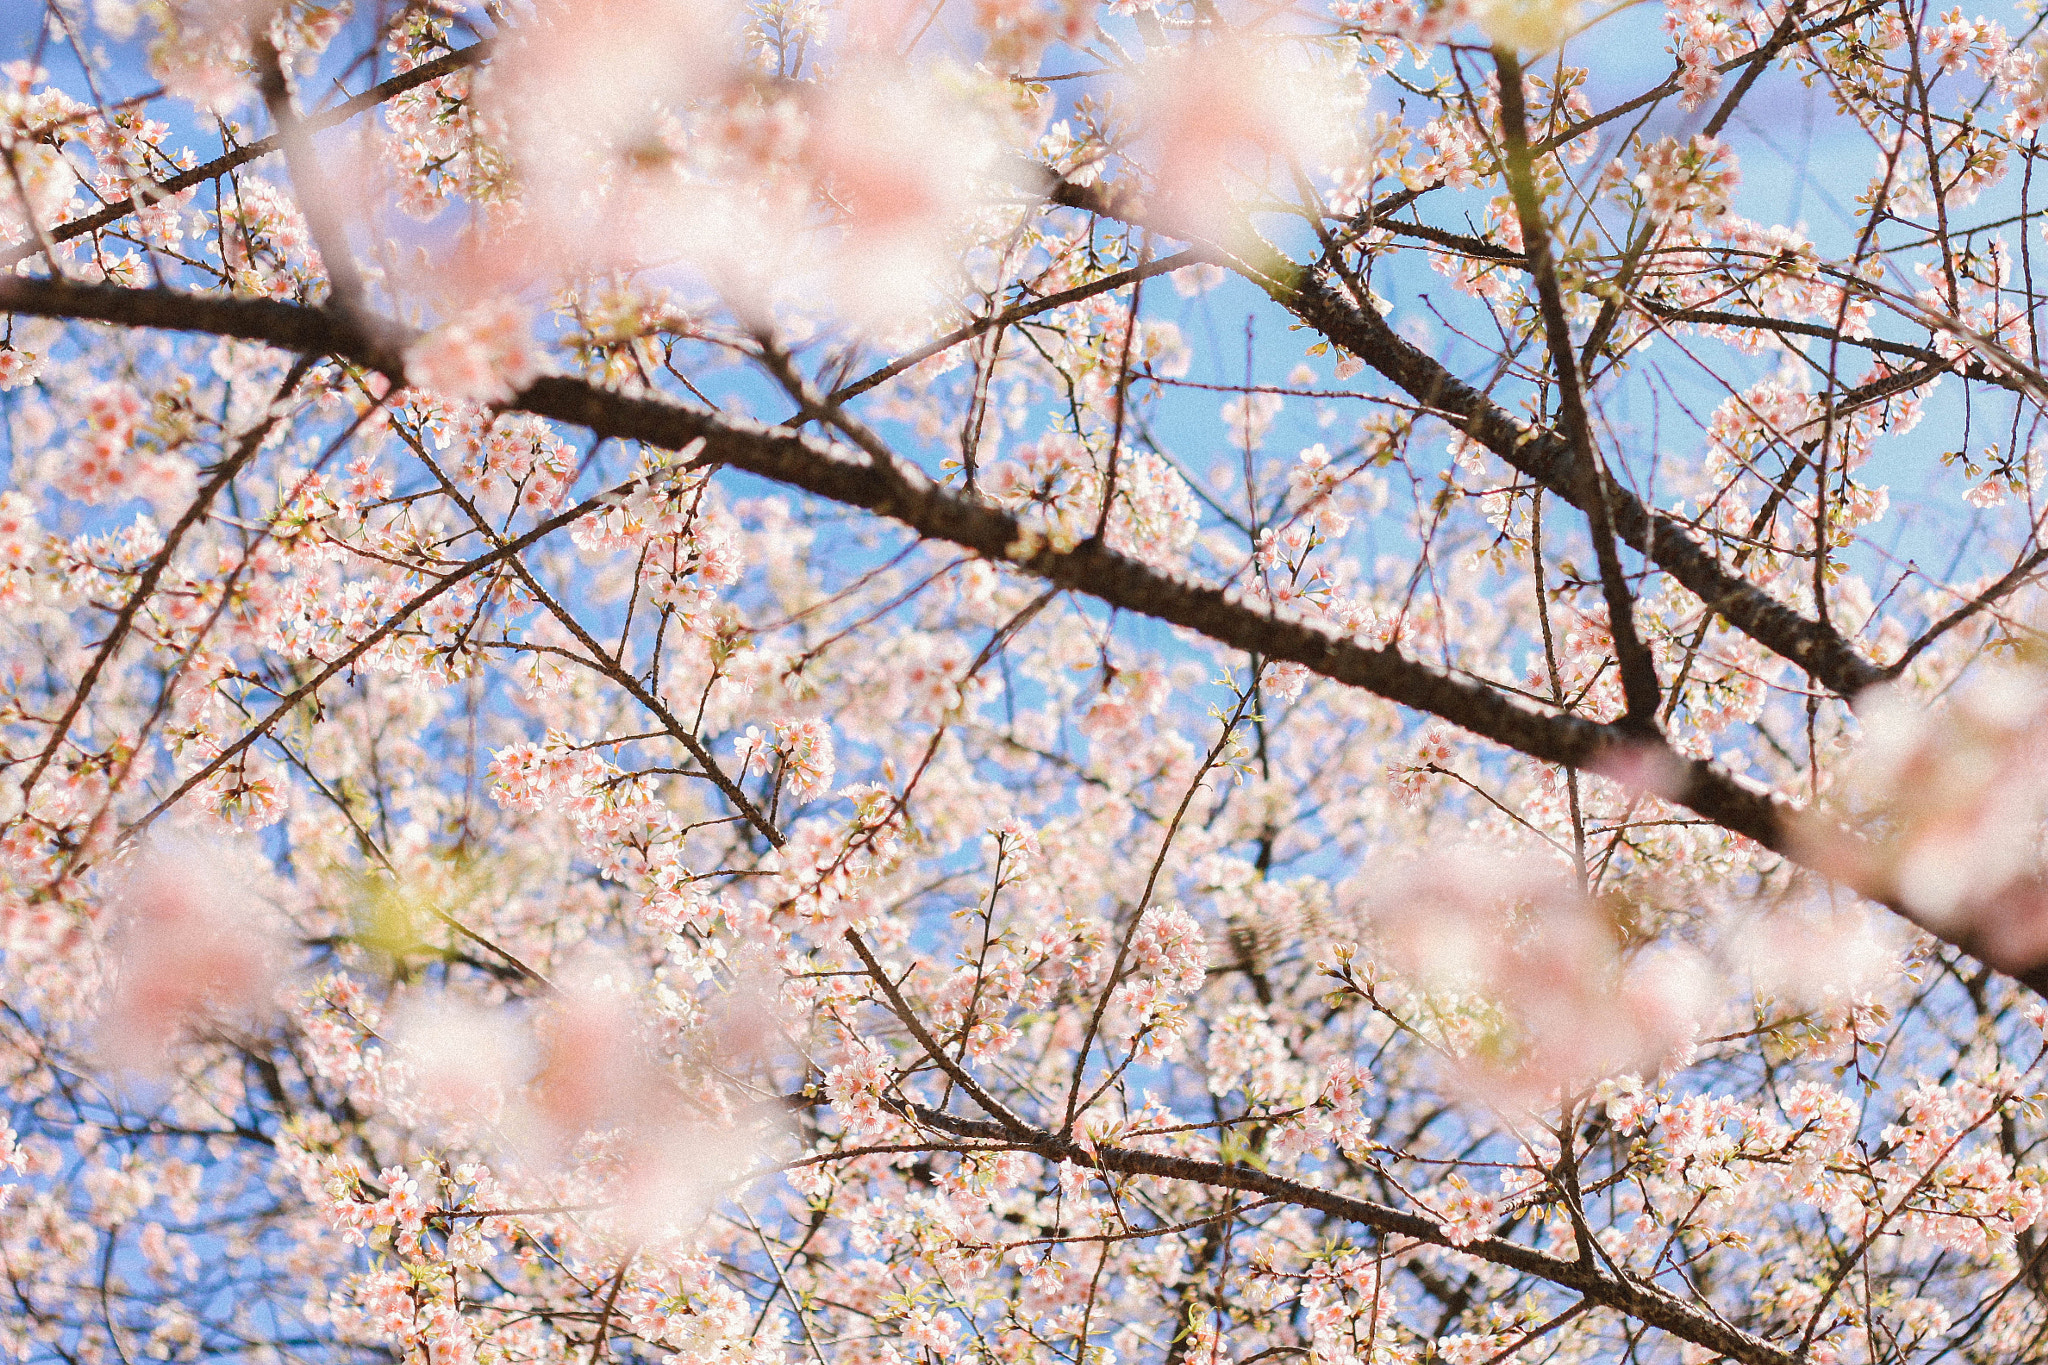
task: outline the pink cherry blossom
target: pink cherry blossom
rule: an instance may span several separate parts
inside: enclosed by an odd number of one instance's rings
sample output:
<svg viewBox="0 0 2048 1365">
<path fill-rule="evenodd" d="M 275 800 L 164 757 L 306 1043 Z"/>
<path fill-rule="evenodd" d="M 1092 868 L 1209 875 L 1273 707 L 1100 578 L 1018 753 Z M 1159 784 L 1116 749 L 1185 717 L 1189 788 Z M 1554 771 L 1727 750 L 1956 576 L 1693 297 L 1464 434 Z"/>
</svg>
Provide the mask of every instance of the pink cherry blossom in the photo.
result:
<svg viewBox="0 0 2048 1365">
<path fill-rule="evenodd" d="M 2048 115 L 2048 49 L 2005 12 L 1722 0 L 1614 8 L 1536 0 L 539 0 L 513 5 L 80 1 L 41 8 L 0 82 L 0 1091 L 0 1354 L 28 1365 L 372 1358 L 412 1365 L 929 1365 L 1718 1361 L 1763 1365 L 2035 1361 L 2041 1354 L 2048 930 L 2042 830 L 2040 228 L 2032 138 Z"/>
</svg>

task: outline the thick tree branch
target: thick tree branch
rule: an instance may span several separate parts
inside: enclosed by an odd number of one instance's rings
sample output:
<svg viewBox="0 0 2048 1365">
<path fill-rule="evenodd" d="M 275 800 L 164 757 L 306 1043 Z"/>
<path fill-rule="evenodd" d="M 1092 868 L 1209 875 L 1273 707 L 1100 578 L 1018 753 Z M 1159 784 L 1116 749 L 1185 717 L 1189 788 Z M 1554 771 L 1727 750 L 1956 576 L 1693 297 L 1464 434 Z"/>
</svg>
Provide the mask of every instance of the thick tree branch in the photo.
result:
<svg viewBox="0 0 2048 1365">
<path fill-rule="evenodd" d="M 1439 1247 L 1456 1246 L 1437 1220 L 1375 1201 L 1339 1193 L 1252 1167 L 1112 1145 L 1089 1145 L 1042 1130 L 1018 1131 L 995 1122 L 962 1118 L 918 1104 L 905 1115 L 922 1125 L 957 1136 L 978 1138 L 1032 1152 L 1047 1159 L 1108 1173 L 1155 1177 L 1253 1193 L 1315 1211 L 1384 1233 Z M 1642 1281 L 1617 1277 L 1596 1262 L 1567 1259 L 1503 1237 L 1483 1236 L 1456 1247 L 1463 1252 L 1579 1293 L 1594 1303 L 1629 1316 L 1744 1365 L 1794 1365 L 1796 1356 Z"/>
<path fill-rule="evenodd" d="M 1374 369 L 1485 448 L 1575 506 L 1580 506 L 1581 482 L 1570 444 L 1553 431 L 1529 427 L 1394 331 L 1370 303 L 1345 299 L 1317 274 L 1286 263 L 1276 271 L 1231 258 L 1228 263 L 1296 317 Z M 1723 565 L 1679 520 L 1649 508 L 1626 487 L 1606 479 L 1607 500 L 1618 538 L 1653 561 L 1736 628 L 1795 664 L 1828 689 L 1850 700 L 1885 675 L 1831 627 L 1796 612 Z M 1144 207 L 1112 191 L 1060 181 L 1040 167 L 1051 203 L 1134 221 Z"/>
<path fill-rule="evenodd" d="M 1393 331 L 1377 311 L 1341 298 L 1322 281 L 1309 277 L 1281 287 L 1275 296 L 1310 325 L 1367 363 L 1513 467 L 1577 507 L 1581 496 L 1578 464 L 1568 443 L 1555 433 L 1528 426 Z M 1616 536 L 1656 564 L 1737 629 L 1794 663 L 1829 690 L 1850 699 L 1882 678 L 1882 672 L 1836 631 L 1782 604 L 1762 588 L 1728 569 L 1677 519 L 1648 507 L 1632 492 L 1609 477 L 1605 483 Z"/>
<path fill-rule="evenodd" d="M 653 398 L 612 393 L 580 380 L 546 376 L 523 389 L 508 406 L 610 437 L 672 450 L 696 447 L 698 462 L 731 466 L 841 504 L 886 516 L 929 538 L 945 540 L 1102 602 L 1186 629 L 1234 649 L 1303 665 L 1319 675 L 1436 716 L 1528 757 L 1576 768 L 1598 767 L 1604 757 L 1650 745 L 1677 778 L 1669 797 L 1710 821 L 1800 863 L 1806 858 L 1794 808 L 1701 760 L 1685 760 L 1659 743 L 1613 726 L 1532 709 L 1489 687 L 1437 671 L 1387 647 L 1369 648 L 1301 621 L 1283 619 L 1223 589 L 1186 581 L 1091 540 L 1060 550 L 1005 511 L 948 490 L 902 462 L 850 457 L 820 438 Z M 328 311 L 282 303 L 14 278 L 0 280 L 0 310 L 224 335 L 349 359 L 401 380 L 406 329 L 385 321 L 370 335 Z M 595 499 L 554 517 L 414 599 L 372 637 L 298 690 L 207 770 L 213 772 L 305 696 L 462 576 L 499 561 L 596 507 Z M 1903 908 L 1893 887 L 1867 879 L 1848 882 L 1852 890 L 1895 909 L 1941 938 L 2048 995 L 2048 967 L 2000 960 L 1973 930 L 1924 924 Z M 171 800 L 204 779 L 195 775 Z M 1839 866 L 1821 869 L 1840 880 Z"/>
</svg>

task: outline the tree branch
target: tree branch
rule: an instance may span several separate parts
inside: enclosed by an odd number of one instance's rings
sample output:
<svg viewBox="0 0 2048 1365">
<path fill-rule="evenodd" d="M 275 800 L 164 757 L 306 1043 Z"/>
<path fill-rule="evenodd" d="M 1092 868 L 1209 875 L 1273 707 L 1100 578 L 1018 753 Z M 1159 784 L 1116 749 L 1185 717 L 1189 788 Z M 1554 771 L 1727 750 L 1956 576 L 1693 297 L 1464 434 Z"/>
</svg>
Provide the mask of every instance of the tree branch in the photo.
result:
<svg viewBox="0 0 2048 1365">
<path fill-rule="evenodd" d="M 1647 736 L 1655 734 L 1661 691 L 1653 660 L 1635 629 L 1633 599 L 1620 562 L 1606 490 L 1613 484 L 1606 476 L 1584 404 L 1582 383 L 1559 285 L 1548 226 L 1532 174 L 1520 61 L 1509 48 L 1494 53 L 1499 76 L 1505 169 L 1536 289 L 1546 344 L 1550 352 L 1564 434 L 1574 454 L 1579 482 L 1578 504 L 1588 519 L 1626 705 L 1621 727 Z"/>
<path fill-rule="evenodd" d="M 1796 1365 L 1794 1355 L 1685 1303 L 1647 1282 L 1616 1277 L 1595 1262 L 1567 1259 L 1503 1237 L 1483 1236 L 1458 1246 L 1435 1219 L 1374 1201 L 1338 1193 L 1252 1167 L 1110 1145 L 1093 1146 L 1041 1130 L 1016 1131 L 994 1122 L 966 1119 L 916 1104 L 907 1116 L 928 1127 L 955 1135 L 1004 1143 L 1054 1161 L 1108 1173 L 1150 1176 L 1257 1194 L 1389 1234 L 1438 1247 L 1449 1247 L 1570 1290 L 1592 1301 L 1745 1365 Z"/>
<path fill-rule="evenodd" d="M 1287 263 L 1273 272 L 1227 256 L 1224 263 L 1260 287 L 1274 301 L 1336 345 L 1369 364 L 1416 400 L 1509 464 L 1581 510 L 1581 482 L 1571 446 L 1555 432 L 1526 425 L 1394 331 L 1370 302 L 1345 299 L 1318 275 Z M 1607 477 L 1604 488 L 1617 537 L 1657 564 L 1738 630 L 1795 664 L 1829 690 L 1850 699 L 1885 676 L 1833 628 L 1793 611 L 1756 585 L 1729 570 L 1676 519 L 1648 507 L 1629 490 Z M 1142 206 L 1115 194 L 1054 179 L 1042 166 L 1050 202 L 1135 222 Z"/>
<path fill-rule="evenodd" d="M 109 203 L 98 211 L 49 229 L 48 238 L 55 245 L 104 229 L 134 213 L 281 150 L 283 143 L 275 134 L 240 147 L 202 165 L 164 179 L 136 185 L 128 198 Z M 301 128 L 309 133 L 336 126 L 409 90 L 474 65 L 490 55 L 492 40 L 486 40 L 420 65 L 395 76 L 329 110 L 302 117 Z M 0 249 L 0 270 L 6 270 L 42 252 L 40 243 L 30 242 Z"/>
<path fill-rule="evenodd" d="M 1431 714 L 1527 757 L 1575 768 L 1595 767 L 1608 753 L 1652 744 L 1677 778 L 1669 798 L 1717 825 L 1807 866 L 1795 808 L 1701 760 L 1686 760 L 1656 741 L 1611 725 L 1531 709 L 1492 689 L 1435 670 L 1388 647 L 1369 648 L 1301 621 L 1282 619 L 1222 589 L 1187 581 L 1092 541 L 1057 549 L 1005 511 L 950 491 L 903 462 L 851 458 L 820 438 L 653 398 L 616 394 L 567 377 L 544 377 L 527 386 L 508 406 L 609 437 L 676 451 L 701 443 L 698 462 L 726 464 L 837 503 L 889 517 L 925 537 L 949 541 L 1057 585 L 1263 657 L 1300 663 L 1319 675 Z M 294 349 L 317 349 L 378 368 L 398 381 L 407 329 L 381 321 L 370 334 L 327 311 L 290 304 L 22 278 L 0 278 L 0 311 L 119 322 L 232 336 Z M 411 600 L 362 643 L 296 690 L 250 732 L 151 811 L 151 818 L 251 743 L 301 700 L 461 578 L 522 549 L 600 506 L 603 495 L 553 517 Z M 1925 924 L 1904 907 L 1895 889 L 1872 872 L 1850 880 L 1832 863 L 1818 870 L 2047 995 L 2048 965 L 2003 961 L 1972 928 Z M 1771 607 L 1814 632 L 1819 628 L 1772 602 Z"/>
</svg>

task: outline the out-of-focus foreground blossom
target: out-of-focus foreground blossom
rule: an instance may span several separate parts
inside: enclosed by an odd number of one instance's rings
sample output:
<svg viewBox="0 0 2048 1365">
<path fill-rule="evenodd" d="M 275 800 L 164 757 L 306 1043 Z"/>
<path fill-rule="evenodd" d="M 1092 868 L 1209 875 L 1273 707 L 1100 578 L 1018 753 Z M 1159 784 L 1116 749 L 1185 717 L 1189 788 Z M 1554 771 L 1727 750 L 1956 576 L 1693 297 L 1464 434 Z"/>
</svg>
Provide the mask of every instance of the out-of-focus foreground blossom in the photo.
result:
<svg viewBox="0 0 2048 1365">
<path fill-rule="evenodd" d="M 1905 927 L 1860 905 L 1832 907 L 1798 906 L 1732 926 L 1720 952 L 1733 974 L 1763 998 L 1817 1018 L 1830 1019 L 1861 1007 L 1898 974 L 1906 957 Z"/>
<path fill-rule="evenodd" d="M 1546 52 L 1557 47 L 1573 32 L 1579 17 L 1579 0 L 1487 0 L 1477 8 L 1479 23 L 1488 38 L 1497 45 L 1530 53 Z"/>
<path fill-rule="evenodd" d="M 1681 950 L 1667 949 L 1651 959 L 1629 960 L 1622 954 L 1618 926 L 1602 907 L 1581 894 L 1564 868 L 1537 857 L 1511 858 L 1476 848 L 1456 848 L 1390 875 L 1371 915 L 1381 949 L 1400 980 L 1423 993 L 1416 1012 L 1438 1032 L 1442 1045 L 1481 1092 L 1510 1103 L 1543 1102 L 1560 1087 L 1583 1086 L 1624 1071 L 1653 1072 L 1688 1044 L 1710 999 L 1705 965 Z"/>
<path fill-rule="evenodd" d="M 1942 702 L 1925 708 L 1898 690 L 1882 689 L 1859 700 L 1861 738 L 1835 803 L 1807 827 L 1814 853 L 1854 884 L 1889 893 L 1930 929 L 1969 941 L 1981 957 L 2004 969 L 2023 971 L 2048 958 L 2048 884 L 2044 884 L 2041 841 L 2048 810 L 2048 681 L 2036 670 L 2014 668 L 1984 674 Z M 1859 839 L 1831 824 L 1838 806 Z"/>
<path fill-rule="evenodd" d="M 557 990 L 524 1012 L 424 995 L 401 1014 L 395 1033 L 414 1104 L 449 1135 L 496 1146 L 506 1171 L 544 1182 L 570 1180 L 596 1197 L 616 1226 L 635 1238 L 662 1236 L 693 1227 L 719 1198 L 748 1177 L 781 1134 L 773 1115 L 738 1109 L 711 1079 L 656 1062 L 666 1038 L 637 1005 L 625 979 L 601 960 L 585 963 Z M 764 1041 L 764 1006 L 750 993 L 742 1003 L 710 1022 L 701 1046 L 728 1063 L 756 1054 Z"/>
<path fill-rule="evenodd" d="M 410 383 L 444 398 L 477 402 L 505 402 L 539 374 L 531 320 L 517 303 L 503 296 L 483 301 L 424 335 L 405 352 L 406 373 Z"/>
<path fill-rule="evenodd" d="M 176 1043 L 269 1002 L 282 961 L 272 913 L 237 876 L 230 851 L 197 843 L 167 840 L 154 844 L 128 868 L 112 904 L 108 1000 L 98 1020 L 98 1045 L 118 1065 L 147 1070 L 166 1064 Z"/>
<path fill-rule="evenodd" d="M 745 313 L 764 317 L 777 305 L 826 306 L 854 325 L 889 325 L 928 310 L 957 266 L 970 224 L 987 203 L 985 180 L 1004 141 L 1021 147 L 1027 130 L 1004 87 L 964 70 L 898 63 L 875 51 L 874 30 L 856 25 L 855 54 L 821 81 L 783 82 L 739 58 L 740 7 L 711 0 L 602 0 L 590 5 L 543 4 L 510 42 L 479 91 L 487 125 L 502 141 L 524 194 L 520 211 L 491 226 L 477 261 L 499 261 L 502 280 L 478 279 L 480 289 L 596 271 L 680 267 L 699 276 Z M 644 39 L 623 50 L 615 39 L 623 31 Z"/>
<path fill-rule="evenodd" d="M 1133 155 L 1148 177 L 1163 220 L 1203 237 L 1241 245 L 1240 200 L 1271 182 L 1291 184 L 1293 175 L 1318 166 L 1334 149 L 1352 100 L 1342 76 L 1289 62 L 1279 50 L 1227 41 L 1154 55 L 1137 74 L 1134 96 L 1139 140 Z"/>
<path fill-rule="evenodd" d="M 104 0 L 95 7 L 101 22 L 119 34 L 132 33 L 144 13 L 158 25 L 149 49 L 150 65 L 168 90 L 215 114 L 228 114 L 252 99 L 255 91 L 253 36 L 259 33 L 288 58 L 324 47 L 338 33 L 346 17 L 345 5 L 294 3 L 290 0 L 163 0 L 138 5 L 130 0 Z"/>
</svg>

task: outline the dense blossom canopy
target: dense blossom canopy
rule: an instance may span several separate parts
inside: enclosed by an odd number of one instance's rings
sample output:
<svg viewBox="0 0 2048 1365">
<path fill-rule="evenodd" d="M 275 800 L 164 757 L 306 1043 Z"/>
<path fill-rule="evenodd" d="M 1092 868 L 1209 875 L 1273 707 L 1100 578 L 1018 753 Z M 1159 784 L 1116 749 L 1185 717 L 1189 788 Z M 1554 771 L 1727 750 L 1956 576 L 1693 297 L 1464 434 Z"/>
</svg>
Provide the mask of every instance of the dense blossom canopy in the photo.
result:
<svg viewBox="0 0 2048 1365">
<path fill-rule="evenodd" d="M 2048 41 L 2032 2 L 1982 13 L 1885 0 L 797 0 L 12 0 L 0 20 L 0 1354 L 37 1365 L 387 1361 L 409 1365 L 1502 1365 L 1543 1361 L 1862 1365 L 2048 1359 L 2048 534 L 2048 381 L 2034 324 Z"/>
</svg>

